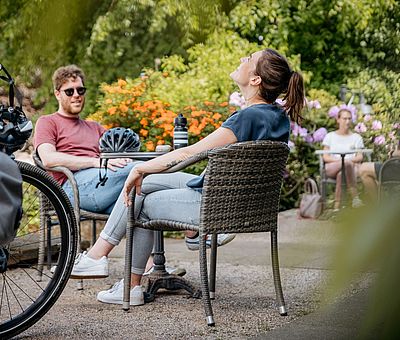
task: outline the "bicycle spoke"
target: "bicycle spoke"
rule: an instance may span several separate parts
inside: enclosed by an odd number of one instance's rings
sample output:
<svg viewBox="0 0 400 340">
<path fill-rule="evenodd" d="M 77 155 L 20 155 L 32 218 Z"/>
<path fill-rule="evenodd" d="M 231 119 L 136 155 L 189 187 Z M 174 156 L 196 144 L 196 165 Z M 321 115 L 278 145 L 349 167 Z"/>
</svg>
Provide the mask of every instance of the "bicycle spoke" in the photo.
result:
<svg viewBox="0 0 400 340">
<path fill-rule="evenodd" d="M 14 297 L 14 298 L 17 302 L 20 307 L 21 311 L 24 311 L 24 309 L 20 303 L 19 300 L 16 295 L 14 291 L 11 287 L 7 280 L 6 281 L 6 282 L 10 290 Z M 33 299 L 32 301 L 34 301 Z"/>
</svg>

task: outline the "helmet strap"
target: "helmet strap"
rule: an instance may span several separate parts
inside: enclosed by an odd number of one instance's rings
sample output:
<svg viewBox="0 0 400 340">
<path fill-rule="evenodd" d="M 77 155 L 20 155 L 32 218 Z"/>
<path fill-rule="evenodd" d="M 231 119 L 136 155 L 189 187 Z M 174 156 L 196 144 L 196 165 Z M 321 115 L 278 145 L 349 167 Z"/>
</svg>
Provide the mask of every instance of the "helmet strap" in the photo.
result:
<svg viewBox="0 0 400 340">
<path fill-rule="evenodd" d="M 102 161 L 100 158 L 99 176 L 99 182 L 97 183 L 95 188 L 97 189 L 100 186 L 98 185 L 104 186 L 108 179 L 107 174 L 107 169 L 108 159 L 105 159 L 104 164 L 105 172 L 104 170 L 104 175 L 102 175 Z"/>
</svg>

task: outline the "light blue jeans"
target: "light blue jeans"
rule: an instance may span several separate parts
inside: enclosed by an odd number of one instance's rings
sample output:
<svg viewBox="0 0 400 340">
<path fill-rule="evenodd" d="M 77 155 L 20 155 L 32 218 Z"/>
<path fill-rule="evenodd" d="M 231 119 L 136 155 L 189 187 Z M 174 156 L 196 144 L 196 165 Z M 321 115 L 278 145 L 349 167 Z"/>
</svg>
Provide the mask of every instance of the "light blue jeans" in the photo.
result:
<svg viewBox="0 0 400 340">
<path fill-rule="evenodd" d="M 195 224 L 199 224 L 200 211 L 201 193 L 186 186 L 187 182 L 197 176 L 179 172 L 171 174 L 158 174 L 147 176 L 144 180 L 142 186 L 142 195 L 135 198 L 135 214 L 140 220 L 145 221 L 156 219 L 162 219 L 171 220 Z M 136 274 L 143 274 L 148 259 L 153 249 L 154 237 L 154 231 L 140 228 L 136 228 L 133 232 L 133 247 L 132 272 Z M 100 236 L 111 244 L 117 245 L 125 234 L 127 221 L 127 209 L 124 204 L 122 192 L 118 199 L 107 223 Z"/>
<path fill-rule="evenodd" d="M 89 168 L 78 171 L 74 174 L 79 190 L 80 204 L 80 208 L 90 211 L 100 213 L 105 213 L 109 214 L 112 210 L 123 187 L 126 179 L 130 171 L 138 162 L 132 162 L 127 164 L 124 168 L 118 168 L 115 172 L 108 169 L 107 174 L 108 179 L 104 186 L 99 185 L 96 189 L 96 186 L 99 181 L 99 168 Z M 73 192 L 69 180 L 63 184 L 63 188 L 73 204 Z M 101 169 L 102 173 L 104 173 L 105 169 Z"/>
</svg>

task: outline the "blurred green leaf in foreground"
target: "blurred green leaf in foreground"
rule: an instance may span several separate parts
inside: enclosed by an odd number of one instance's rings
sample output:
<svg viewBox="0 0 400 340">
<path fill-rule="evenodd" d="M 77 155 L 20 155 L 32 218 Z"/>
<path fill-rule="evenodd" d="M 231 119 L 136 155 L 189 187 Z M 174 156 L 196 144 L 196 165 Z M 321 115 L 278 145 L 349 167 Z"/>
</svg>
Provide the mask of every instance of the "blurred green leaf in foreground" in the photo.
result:
<svg viewBox="0 0 400 340">
<path fill-rule="evenodd" d="M 376 274 L 369 291 L 369 297 L 367 313 L 363 322 L 363 327 L 360 334 L 360 338 L 366 338 L 371 330 L 378 328 L 382 330 L 380 339 L 391 339 L 400 338 L 400 328 L 398 324 L 400 313 L 400 229 L 400 197 L 398 193 L 385 200 L 378 205 L 365 207 L 348 216 L 343 223 L 343 237 L 338 247 L 336 256 L 334 259 L 337 270 L 333 278 L 333 289 L 332 294 L 336 295 L 347 288 L 352 281 L 363 272 L 372 269 Z"/>
</svg>

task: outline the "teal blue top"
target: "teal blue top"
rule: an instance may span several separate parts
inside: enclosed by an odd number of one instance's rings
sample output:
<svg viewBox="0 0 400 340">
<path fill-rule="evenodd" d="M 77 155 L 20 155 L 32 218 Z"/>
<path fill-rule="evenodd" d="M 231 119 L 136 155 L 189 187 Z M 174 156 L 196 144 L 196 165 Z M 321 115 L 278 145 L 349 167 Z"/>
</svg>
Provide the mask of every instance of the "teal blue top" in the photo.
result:
<svg viewBox="0 0 400 340">
<path fill-rule="evenodd" d="M 235 112 L 222 124 L 222 127 L 230 129 L 235 135 L 238 142 L 261 140 L 267 140 L 278 141 L 288 143 L 290 131 L 290 121 L 286 112 L 279 104 L 273 103 L 275 104 L 257 104 Z M 204 176 L 199 176 L 187 182 L 187 186 L 197 190 L 202 188 L 204 180 Z"/>
</svg>

